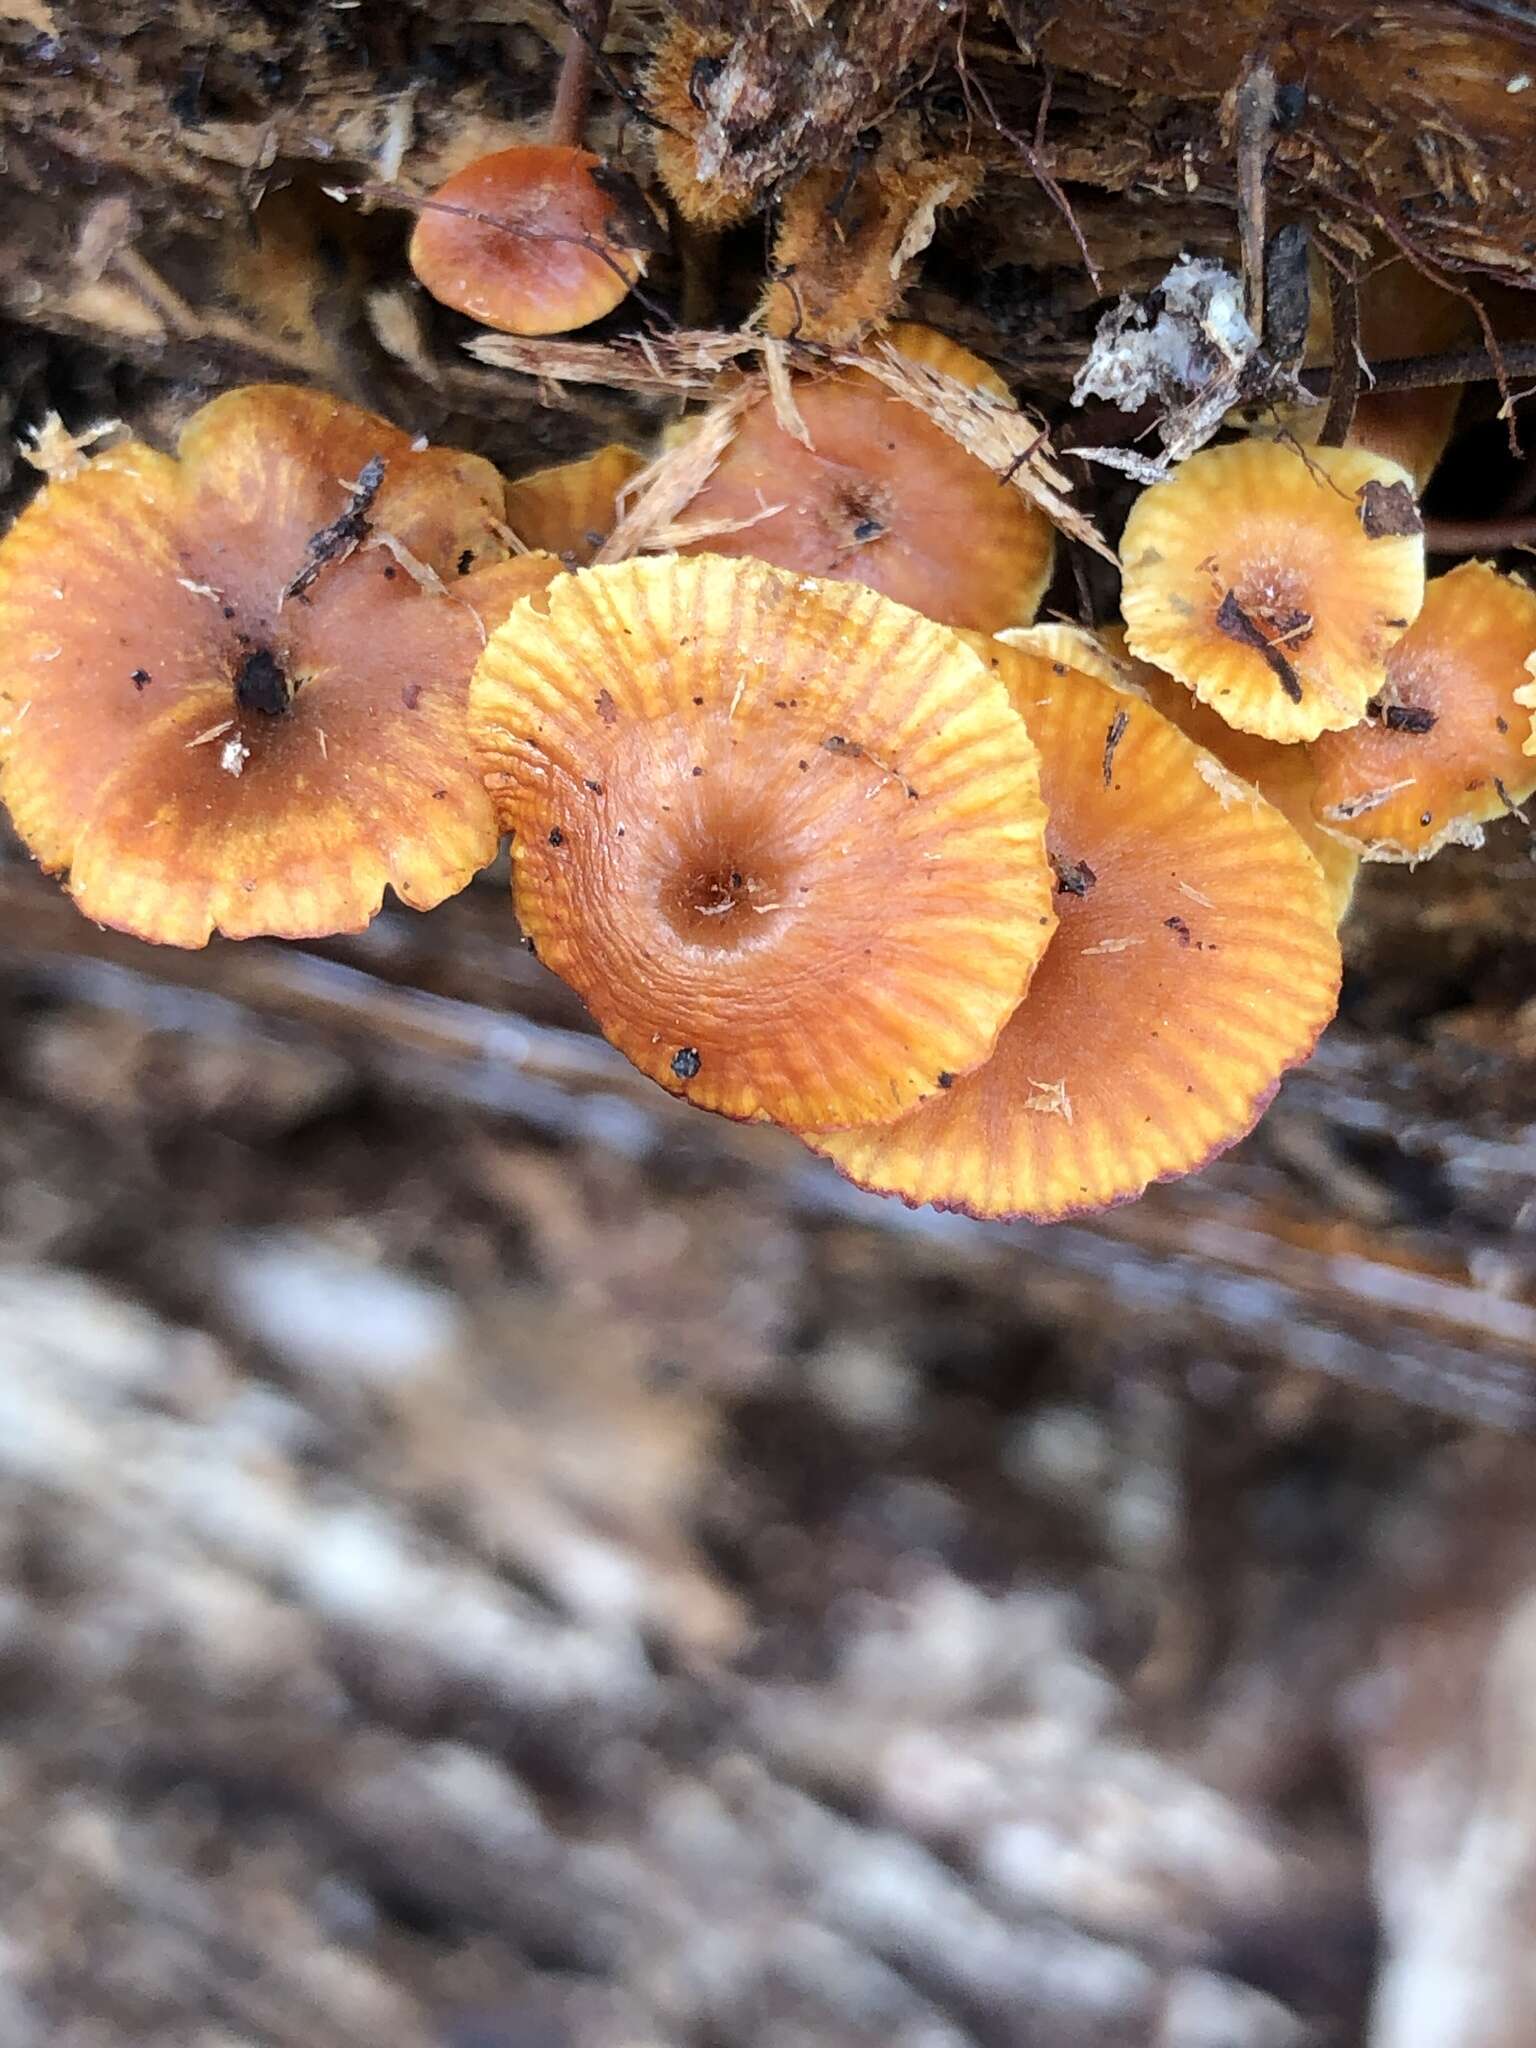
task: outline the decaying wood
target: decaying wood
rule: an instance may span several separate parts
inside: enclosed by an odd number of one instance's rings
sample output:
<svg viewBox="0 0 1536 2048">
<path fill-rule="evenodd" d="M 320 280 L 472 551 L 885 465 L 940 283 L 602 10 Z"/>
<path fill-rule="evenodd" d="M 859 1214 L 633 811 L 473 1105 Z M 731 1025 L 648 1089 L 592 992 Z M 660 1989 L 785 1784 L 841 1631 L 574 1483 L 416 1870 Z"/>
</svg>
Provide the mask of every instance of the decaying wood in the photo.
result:
<svg viewBox="0 0 1536 2048">
<path fill-rule="evenodd" d="M 508 940 L 504 881 L 329 946 L 158 952 L 94 930 L 33 870 L 0 864 L 0 985 L 9 1053 L 0 1085 L 0 1554 L 17 1561 L 6 1596 L 1 2021 L 14 2048 L 55 2048 L 77 2016 L 105 2046 L 256 2034 L 282 2048 L 512 2044 L 536 2028 L 573 2048 L 711 2036 L 736 2048 L 1004 2048 L 1040 2029 L 1073 2048 L 1321 2048 L 1362 2036 L 1381 1906 L 1386 1972 L 1372 2048 L 1409 2048 L 1414 2004 L 1460 1984 L 1457 2048 L 1522 1985 L 1519 1871 L 1460 1853 L 1481 1812 L 1525 1811 L 1516 1711 L 1532 1562 L 1519 1508 L 1536 1476 L 1536 1375 L 1516 1203 L 1533 1183 L 1536 1026 L 1518 1009 L 1471 1055 L 1443 1032 L 1415 1049 L 1366 1013 L 1290 1084 L 1259 1135 L 1219 1168 L 1093 1223 L 988 1231 L 857 1197 L 785 1137 L 700 1118 L 639 1078 L 584 1027 L 572 997 Z M 1454 857 L 1430 910 L 1373 876 L 1362 903 L 1366 1001 L 1391 1009 L 1394 963 L 1440 917 L 1454 976 L 1492 973 L 1492 937 L 1529 960 L 1536 922 L 1512 933 L 1477 864 Z M 1473 1768 L 1484 1790 L 1426 1834 L 1414 1786 Z M 1477 1982 L 1457 1978 L 1456 1927 L 1479 1932 Z"/>
<path fill-rule="evenodd" d="M 1247 1145 L 1190 1183 L 1153 1190 L 1139 1203 L 1084 1224 L 982 1228 L 906 1211 L 853 1192 L 783 1136 L 700 1119 L 654 1088 L 594 1036 L 569 992 L 507 941 L 503 893 L 489 883 L 426 919 L 393 912 L 369 935 L 316 948 L 256 944 L 193 955 L 149 949 L 88 926 L 55 889 L 22 867 L 0 868 L 0 901 L 12 972 L 30 971 L 45 985 L 132 1010 L 153 1007 L 164 989 L 179 1028 L 248 1034 L 268 1023 L 298 1030 L 425 1098 L 480 1105 L 569 1135 L 602 1123 L 583 1098 L 622 1104 L 627 1144 L 649 1151 L 678 1137 L 784 1184 L 790 1202 L 944 1244 L 956 1239 L 1011 1268 L 1021 1289 L 1047 1286 L 1063 1312 L 1086 1317 L 1107 1293 L 1129 1320 L 1274 1366 L 1291 1362 L 1496 1427 L 1536 1431 L 1536 1308 L 1475 1278 L 1507 1259 L 1523 1274 L 1518 1217 L 1536 1181 L 1536 1015 L 1502 1028 L 1491 1016 L 1471 1056 L 1453 1033 L 1428 1052 L 1390 1034 L 1336 1027 Z M 1514 871 L 1528 929 L 1509 930 L 1477 857 L 1450 855 L 1411 881 L 1441 880 L 1396 926 L 1397 883 L 1368 874 L 1366 915 L 1380 896 L 1378 936 L 1356 941 L 1356 959 L 1389 964 L 1462 917 L 1461 944 L 1476 958 L 1476 917 L 1490 918 L 1483 939 L 1512 978 L 1536 952 L 1536 872 Z M 1433 1221 L 1444 1188 L 1455 1190 L 1454 1227 Z M 1394 1339 L 1388 1353 L 1376 1341 L 1389 1305 Z M 1430 1202 L 1420 1210 L 1407 1186 L 1417 1179 Z"/>
</svg>

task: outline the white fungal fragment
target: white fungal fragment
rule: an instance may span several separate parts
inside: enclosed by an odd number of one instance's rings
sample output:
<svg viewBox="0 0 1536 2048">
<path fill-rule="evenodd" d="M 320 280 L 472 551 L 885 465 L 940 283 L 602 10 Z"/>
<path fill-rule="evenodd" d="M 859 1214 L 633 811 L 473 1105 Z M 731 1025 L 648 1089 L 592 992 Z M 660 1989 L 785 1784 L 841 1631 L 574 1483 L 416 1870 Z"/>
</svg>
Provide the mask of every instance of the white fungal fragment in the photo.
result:
<svg viewBox="0 0 1536 2048">
<path fill-rule="evenodd" d="M 1259 347 L 1259 338 L 1243 312 L 1243 288 L 1239 279 L 1214 260 L 1184 256 L 1165 276 L 1154 295 L 1161 301 L 1155 316 L 1147 302 L 1124 294 L 1100 322 L 1091 350 L 1073 385 L 1072 402 L 1079 406 L 1091 397 L 1104 398 L 1126 413 L 1156 402 L 1165 410 L 1159 429 L 1168 457 L 1179 461 L 1209 439 L 1236 398 L 1242 373 Z M 1115 466 L 1129 467 L 1123 451 L 1115 457 Z"/>
<path fill-rule="evenodd" d="M 1043 1114 L 1059 1115 L 1069 1124 L 1074 1120 L 1070 1097 L 1064 1080 L 1045 1081 L 1030 1077 L 1029 1086 L 1032 1092 L 1026 1099 L 1024 1106 L 1027 1110 Z"/>
</svg>

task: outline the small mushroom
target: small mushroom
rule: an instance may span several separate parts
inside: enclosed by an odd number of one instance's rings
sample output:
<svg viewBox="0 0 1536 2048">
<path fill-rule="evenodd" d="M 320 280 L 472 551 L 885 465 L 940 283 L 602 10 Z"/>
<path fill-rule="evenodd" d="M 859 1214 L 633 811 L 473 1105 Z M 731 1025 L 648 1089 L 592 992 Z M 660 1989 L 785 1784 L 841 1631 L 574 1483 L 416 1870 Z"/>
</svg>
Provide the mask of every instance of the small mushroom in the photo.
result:
<svg viewBox="0 0 1536 2048">
<path fill-rule="evenodd" d="M 589 325 L 617 308 L 643 274 L 657 224 L 640 190 L 627 175 L 581 146 L 600 45 L 608 24 L 611 0 L 591 0 L 569 27 L 545 140 L 483 155 L 464 165 L 420 205 L 408 258 L 418 279 L 438 301 L 497 330 L 526 337 L 563 333 Z"/>
<path fill-rule="evenodd" d="M 825 1126 L 892 1118 L 986 1058 L 1055 927 L 1034 747 L 1007 694 L 960 638 L 869 590 L 797 577 L 755 562 L 657 557 L 576 572 L 518 608 L 488 646 L 471 683 L 471 733 L 503 824 L 512 831 L 516 913 L 543 961 L 578 991 L 611 1041 L 663 1087 L 732 1117 Z"/>
<path fill-rule="evenodd" d="M 155 941 L 200 947 L 212 934 L 314 936 L 365 926 L 390 886 L 408 904 L 425 909 L 458 891 L 497 849 L 495 817 L 467 753 L 467 679 L 486 635 L 516 598 L 559 570 L 548 556 L 501 563 L 502 482 L 488 462 L 449 450 L 423 449 L 390 424 L 314 391 L 267 385 L 232 391 L 203 408 L 184 427 L 176 459 L 134 441 L 120 444 L 38 494 L 0 545 L 0 792 L 22 837 L 45 868 L 69 871 L 70 891 L 87 917 Z M 455 575 L 466 558 L 489 564 L 477 574 Z"/>
<path fill-rule="evenodd" d="M 1133 506 L 1122 541 L 1123 613 L 1130 651 L 1175 676 L 1232 726 L 1284 744 L 1354 725 L 1383 684 L 1387 654 L 1416 616 L 1423 597 L 1424 543 L 1409 476 L 1394 463 L 1357 449 L 1296 450 L 1280 443 L 1250 440 L 1193 454 L 1169 479 L 1145 490 Z"/>
<path fill-rule="evenodd" d="M 808 1142 L 862 1187 L 984 1217 L 1020 1215 L 1046 1221 L 1132 1199 L 1153 1182 L 1191 1172 L 1238 1140 L 1257 1120 L 1287 1069 L 1306 1057 L 1336 1007 L 1342 966 L 1332 911 L 1318 867 L 1282 816 L 1259 799 L 1229 804 L 1200 770 L 1208 757 L 1154 709 L 1096 679 L 1001 644 L 988 657 L 1039 746 L 1060 926 L 989 1062 L 902 1119 L 879 1128 L 808 1134 Z"/>
<path fill-rule="evenodd" d="M 747 410 L 712 474 L 683 515 L 713 529 L 693 551 L 749 556 L 806 574 L 862 583 L 943 623 L 985 632 L 1031 620 L 1052 574 L 1054 530 L 1041 513 L 924 415 L 858 370 L 844 369 L 822 377 L 796 376 L 792 393 L 810 445 L 796 438 L 767 396 Z M 984 363 L 931 329 L 897 323 L 882 337 L 904 356 L 1006 401 L 1008 389 Z"/>
<path fill-rule="evenodd" d="M 525 337 L 572 332 L 604 317 L 623 301 L 645 270 L 647 237 L 637 233 L 633 200 L 619 198 L 600 157 L 574 146 L 547 143 L 520 145 L 477 158 L 449 177 L 422 205 L 410 243 L 411 270 L 436 300 L 491 328 Z"/>
<path fill-rule="evenodd" d="M 579 460 L 539 470 L 507 484 L 507 522 L 523 546 L 558 556 L 567 567 L 588 566 L 616 524 L 618 492 L 645 466 L 645 457 L 622 444 L 612 443 Z"/>
<path fill-rule="evenodd" d="M 1361 723 L 1345 732 L 1324 735 L 1309 748 L 1315 771 L 1314 814 L 1323 825 L 1374 859 L 1418 862 L 1448 843 L 1480 843 L 1482 825 L 1503 815 L 1536 789 L 1536 763 L 1529 756 L 1523 704 L 1536 642 L 1536 592 L 1484 563 L 1468 562 L 1429 582 L 1420 614 L 1389 656 L 1384 684 Z"/>
</svg>

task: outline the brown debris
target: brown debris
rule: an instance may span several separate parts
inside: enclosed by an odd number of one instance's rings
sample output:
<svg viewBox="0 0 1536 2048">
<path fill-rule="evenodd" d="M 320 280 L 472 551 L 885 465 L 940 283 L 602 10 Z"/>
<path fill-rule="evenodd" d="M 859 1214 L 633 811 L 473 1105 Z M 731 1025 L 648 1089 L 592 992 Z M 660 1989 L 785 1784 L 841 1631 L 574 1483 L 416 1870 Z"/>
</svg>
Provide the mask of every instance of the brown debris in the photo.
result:
<svg viewBox="0 0 1536 2048">
<path fill-rule="evenodd" d="M 782 198 L 767 287 L 757 316 L 769 334 L 838 347 L 853 345 L 896 312 L 904 292 L 908 267 L 932 240 L 940 211 L 964 204 L 978 191 L 981 170 L 975 159 L 959 154 L 935 157 L 912 153 L 904 133 L 899 143 L 886 143 L 866 165 L 846 171 L 834 163 L 810 169 Z"/>
<path fill-rule="evenodd" d="M 1423 523 L 1409 485 L 1403 482 L 1387 484 L 1372 480 L 1361 488 L 1359 514 L 1361 525 L 1369 538 L 1412 536 L 1423 532 Z"/>
<path fill-rule="evenodd" d="M 694 217 L 721 224 L 755 211 L 771 190 L 820 165 L 846 165 L 862 132 L 880 122 L 963 28 L 965 9 L 941 10 L 929 0 L 845 0 L 834 8 L 790 5 L 742 9 L 730 0 L 689 0 L 652 61 L 648 92 L 654 111 L 665 123 L 659 161 L 669 192 L 683 199 Z"/>
<path fill-rule="evenodd" d="M 1299 676 L 1277 643 L 1247 613 L 1238 599 L 1235 590 L 1229 589 L 1223 597 L 1215 616 L 1215 623 L 1228 637 L 1259 652 L 1279 681 L 1288 698 L 1295 703 L 1302 702 L 1303 692 Z M 1294 633 L 1299 625 L 1311 623 L 1302 615 L 1290 629 Z M 1366 491 L 1381 487 L 1367 484 Z"/>
<path fill-rule="evenodd" d="M 343 562 L 356 550 L 369 531 L 369 513 L 384 479 L 387 464 L 382 456 L 376 454 L 365 463 L 354 483 L 350 485 L 348 503 L 338 516 L 312 535 L 306 543 L 304 564 L 283 591 L 283 598 L 302 597 L 325 567 Z"/>
</svg>

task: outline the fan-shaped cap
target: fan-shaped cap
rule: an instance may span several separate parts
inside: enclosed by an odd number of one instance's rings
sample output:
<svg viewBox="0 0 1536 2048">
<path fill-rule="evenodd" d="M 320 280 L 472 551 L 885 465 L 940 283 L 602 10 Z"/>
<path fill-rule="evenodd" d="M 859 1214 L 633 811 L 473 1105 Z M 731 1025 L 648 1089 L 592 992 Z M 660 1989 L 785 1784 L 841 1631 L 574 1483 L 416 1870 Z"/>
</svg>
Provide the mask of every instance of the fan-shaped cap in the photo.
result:
<svg viewBox="0 0 1536 2048">
<path fill-rule="evenodd" d="M 555 144 L 524 144 L 475 159 L 448 178 L 422 207 L 409 245 L 411 269 L 434 298 L 493 329 L 525 336 L 565 333 L 599 320 L 621 303 L 645 269 L 645 249 L 630 203 L 621 202 L 601 159 L 580 148 Z"/>
<path fill-rule="evenodd" d="M 1168 671 L 1235 727 L 1280 742 L 1297 742 L 1356 723 L 1383 682 L 1387 653 L 1416 616 L 1423 596 L 1423 538 L 1409 477 L 1393 463 L 1358 449 L 1298 451 L 1279 443 L 1253 440 L 1199 452 L 1137 498 L 1122 538 L 1123 612 L 1131 652 Z"/>
<path fill-rule="evenodd" d="M 1206 757 L 1154 709 L 1094 679 L 1000 645 L 991 656 L 1039 746 L 1061 925 L 989 1062 L 905 1118 L 881 1128 L 813 1134 L 808 1141 L 862 1187 L 981 1216 L 1025 1215 L 1045 1221 L 1131 1199 L 1153 1181 L 1189 1173 L 1244 1135 L 1264 1108 L 1286 1069 L 1307 1056 L 1336 1005 L 1341 965 L 1333 918 L 1319 871 L 1289 824 L 1261 800 L 1227 804 L 1200 769 Z"/>
<path fill-rule="evenodd" d="M 187 423 L 177 460 L 130 441 L 42 491 L 0 546 L 0 790 L 22 837 L 45 867 L 70 870 L 70 889 L 87 916 L 152 940 L 198 947 L 213 934 L 311 936 L 363 927 L 391 885 L 403 901 L 425 908 L 456 892 L 496 852 L 496 820 L 468 754 L 465 719 L 468 676 L 487 632 L 514 599 L 559 570 L 548 556 L 500 564 L 501 482 L 487 462 L 448 450 L 420 449 L 396 427 L 318 393 L 270 385 L 219 397 Z"/>
<path fill-rule="evenodd" d="M 1417 862 L 1456 840 L 1480 842 L 1482 824 L 1498 817 L 1536 789 L 1536 765 L 1525 752 L 1526 722 L 1519 707 L 1536 641 L 1536 592 L 1482 563 L 1468 562 L 1429 583 L 1419 617 L 1389 655 L 1384 685 L 1362 722 L 1347 732 L 1324 735 L 1310 748 L 1315 772 L 1314 813 L 1328 828 L 1375 858 Z"/>
<path fill-rule="evenodd" d="M 893 1117 L 986 1057 L 1055 927 L 1034 748 L 1006 693 L 958 637 L 865 589 L 798 578 L 754 562 L 659 557 L 578 572 L 518 609 L 489 643 L 471 684 L 471 730 L 504 824 L 513 830 L 515 907 L 540 956 L 585 998 L 607 1037 L 671 1092 L 732 1116 L 828 1126 Z"/>
<path fill-rule="evenodd" d="M 686 509 L 686 519 L 737 527 L 699 542 L 696 552 L 751 556 L 797 572 L 862 583 L 943 623 L 987 632 L 1031 620 L 1052 573 L 1054 531 L 1045 516 L 918 410 L 855 369 L 820 377 L 795 377 L 792 391 L 811 446 L 788 429 L 767 397 L 747 409 L 712 475 Z M 897 323 L 884 336 L 903 355 L 1002 399 L 1009 393 L 987 365 L 930 329 Z"/>
<path fill-rule="evenodd" d="M 623 444 L 611 443 L 580 459 L 532 473 L 507 484 L 507 523 L 526 547 L 558 556 L 567 567 L 588 566 L 617 523 L 617 494 L 645 465 L 646 458 Z"/>
<path fill-rule="evenodd" d="M 1337 923 L 1350 906 L 1360 863 L 1359 852 L 1320 826 L 1315 811 L 1318 776 L 1311 748 L 1282 744 L 1233 729 L 1165 672 L 1129 654 L 1121 627 L 1101 628 L 1102 649 L 1118 672 L 1113 679 L 1143 697 L 1211 757 L 1202 772 L 1227 803 L 1250 800 L 1252 791 L 1281 812 L 1303 840 L 1323 874 Z"/>
</svg>

